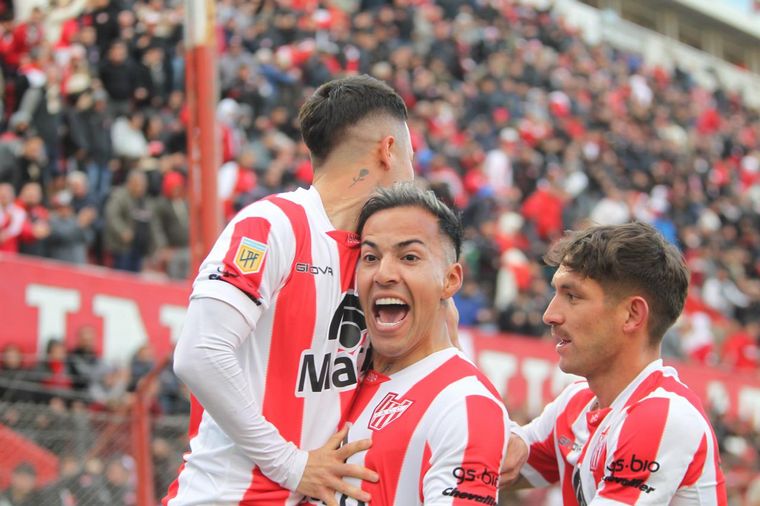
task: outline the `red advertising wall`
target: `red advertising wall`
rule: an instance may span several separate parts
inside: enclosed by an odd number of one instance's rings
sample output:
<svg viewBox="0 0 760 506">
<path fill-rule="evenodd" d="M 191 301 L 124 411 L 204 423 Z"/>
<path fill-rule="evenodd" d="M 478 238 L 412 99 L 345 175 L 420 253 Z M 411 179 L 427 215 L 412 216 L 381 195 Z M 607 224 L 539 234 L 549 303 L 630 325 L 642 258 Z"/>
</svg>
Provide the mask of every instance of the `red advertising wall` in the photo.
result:
<svg viewBox="0 0 760 506">
<path fill-rule="evenodd" d="M 553 398 L 569 383 L 579 378 L 565 374 L 556 366 L 557 360 L 553 342 L 517 336 L 493 335 L 464 330 L 461 334 L 466 348 L 471 347 L 471 354 L 479 366 L 490 379 L 502 395 L 510 410 L 523 410 L 532 416 L 539 413 L 543 405 Z M 756 428 L 760 428 L 760 376 L 736 373 L 718 369 L 666 361 L 678 370 L 680 379 L 698 394 L 706 407 L 713 407 L 720 411 L 752 422 Z"/>
<path fill-rule="evenodd" d="M 71 265 L 0 253 L 0 279 L 4 280 L 0 293 L 0 348 L 10 342 L 20 344 L 24 353 L 42 353 L 51 338 L 63 339 L 72 346 L 76 330 L 83 325 L 94 325 L 102 339 L 98 344 L 98 351 L 109 360 L 128 360 L 137 348 L 148 341 L 153 345 L 158 358 L 169 352 L 179 335 L 190 289 L 190 283 L 151 282 L 137 276 L 91 266 L 75 267 Z"/>
<path fill-rule="evenodd" d="M 190 283 L 171 283 L 147 280 L 143 278 L 94 267 L 75 268 L 68 265 L 0 254 L 0 277 L 4 282 L 0 295 L 0 348 L 10 342 L 19 343 L 26 353 L 39 353 L 51 337 L 65 338 L 71 346 L 77 328 L 85 324 L 94 325 L 102 337 L 98 350 L 108 359 L 126 361 L 142 343 L 151 343 L 159 358 L 169 353 L 180 332 L 190 288 Z M 515 336 L 495 336 L 464 330 L 460 333 L 465 348 L 502 394 L 511 410 L 524 410 L 533 416 L 569 382 L 575 379 L 561 372 L 556 366 L 556 356 L 552 342 Z M 684 364 L 672 364 L 677 368 L 683 381 L 693 388 L 707 405 L 713 405 L 734 416 L 753 421 L 760 428 L 760 378 Z"/>
</svg>

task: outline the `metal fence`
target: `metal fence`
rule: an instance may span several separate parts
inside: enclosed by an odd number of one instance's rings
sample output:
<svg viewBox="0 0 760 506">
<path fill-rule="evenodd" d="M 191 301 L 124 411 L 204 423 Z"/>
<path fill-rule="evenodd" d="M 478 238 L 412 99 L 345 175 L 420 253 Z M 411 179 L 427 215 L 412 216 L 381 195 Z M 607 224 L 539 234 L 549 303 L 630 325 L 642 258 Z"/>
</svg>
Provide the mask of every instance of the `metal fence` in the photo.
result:
<svg viewBox="0 0 760 506">
<path fill-rule="evenodd" d="M 157 505 L 176 475 L 182 452 L 186 451 L 188 415 L 161 415 L 157 403 L 158 367 L 156 372 L 145 376 L 134 393 L 128 394 L 124 403 L 115 408 L 93 404 L 85 396 L 69 391 L 50 391 L 33 383 L 13 385 L 14 392 L 23 394 L 0 400 L 0 504 L 4 504 L 4 496 L 17 495 L 12 504 L 24 503 L 44 506 Z"/>
</svg>

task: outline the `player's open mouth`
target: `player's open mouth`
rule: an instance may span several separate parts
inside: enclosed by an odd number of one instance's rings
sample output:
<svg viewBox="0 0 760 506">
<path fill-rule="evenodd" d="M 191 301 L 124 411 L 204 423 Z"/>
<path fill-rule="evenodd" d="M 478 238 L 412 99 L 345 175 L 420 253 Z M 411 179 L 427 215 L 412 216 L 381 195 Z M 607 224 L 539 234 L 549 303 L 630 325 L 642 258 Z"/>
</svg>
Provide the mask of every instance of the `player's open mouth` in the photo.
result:
<svg viewBox="0 0 760 506">
<path fill-rule="evenodd" d="M 376 323 L 380 328 L 392 328 L 401 324 L 408 313 L 409 309 L 409 305 L 402 300 L 397 298 L 386 297 L 377 299 L 373 305 L 373 312 Z"/>
<path fill-rule="evenodd" d="M 570 343 L 572 340 L 567 338 L 567 336 L 565 336 L 559 331 L 553 327 L 551 334 L 557 343 L 555 348 L 559 349 Z"/>
</svg>

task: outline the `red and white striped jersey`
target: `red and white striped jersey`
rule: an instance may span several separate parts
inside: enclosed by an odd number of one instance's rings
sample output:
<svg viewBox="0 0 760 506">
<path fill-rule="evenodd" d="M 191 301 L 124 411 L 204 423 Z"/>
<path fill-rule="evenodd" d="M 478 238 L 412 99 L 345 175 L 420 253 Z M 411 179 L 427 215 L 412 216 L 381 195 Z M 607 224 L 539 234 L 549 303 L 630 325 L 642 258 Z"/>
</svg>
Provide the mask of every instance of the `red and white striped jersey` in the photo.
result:
<svg viewBox="0 0 760 506">
<path fill-rule="evenodd" d="M 675 369 L 664 366 L 659 359 L 648 365 L 606 409 L 595 409 L 596 398 L 584 380 L 569 386 L 545 408 L 540 416 L 524 427 L 531 453 L 522 473 L 535 487 L 560 481 L 564 505 L 609 504 L 648 505 L 723 505 L 727 503 L 724 478 L 720 467 L 719 450 L 714 432 L 698 398 L 687 386 L 680 382 Z"/>
<path fill-rule="evenodd" d="M 191 299 L 208 297 L 224 301 L 234 307 L 249 320 L 253 332 L 236 347 L 235 355 L 264 417 L 275 427 L 281 436 L 303 450 L 319 449 L 335 433 L 353 399 L 367 345 L 365 320 L 353 288 L 356 262 L 359 252 L 357 234 L 335 230 L 328 218 L 316 188 L 270 196 L 245 208 L 228 224 L 204 262 L 194 283 Z M 269 480 L 221 428 L 207 411 L 190 426 L 190 450 L 177 481 L 170 490 L 168 504 L 250 504 L 272 506 L 298 503 L 301 498 Z"/>
<path fill-rule="evenodd" d="M 371 493 L 373 506 L 416 505 L 497 504 L 498 476 L 508 437 L 508 418 L 506 410 L 489 381 L 455 347 L 436 352 L 389 377 L 370 370 L 361 383 L 355 403 L 348 415 L 350 426 L 347 441 L 372 438 L 372 447 L 349 458 L 348 462 L 365 466 L 378 472 L 380 478 L 378 483 L 361 482 L 362 488 Z M 356 500 L 338 496 L 340 505 L 357 505 Z"/>
</svg>

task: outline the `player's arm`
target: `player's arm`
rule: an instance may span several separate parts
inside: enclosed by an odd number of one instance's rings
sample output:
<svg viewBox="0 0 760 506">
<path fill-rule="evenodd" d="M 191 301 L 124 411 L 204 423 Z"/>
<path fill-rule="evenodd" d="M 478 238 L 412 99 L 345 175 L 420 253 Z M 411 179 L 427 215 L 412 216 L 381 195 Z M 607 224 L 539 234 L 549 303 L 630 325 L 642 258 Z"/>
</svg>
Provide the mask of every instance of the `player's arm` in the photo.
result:
<svg viewBox="0 0 760 506">
<path fill-rule="evenodd" d="M 528 480 L 519 473 L 527 462 L 530 452 L 529 447 L 527 443 L 528 437 L 523 428 L 514 421 L 510 421 L 510 432 L 506 454 L 501 466 L 499 485 L 500 489 L 518 489 L 529 488 L 532 486 Z"/>
<path fill-rule="evenodd" d="M 679 488 L 694 486 L 703 473 L 714 476 L 717 465 L 717 445 L 707 420 L 685 398 L 674 396 L 648 398 L 632 406 L 620 430 L 616 447 L 611 449 L 608 437 L 607 455 L 594 499 L 589 503 L 595 506 L 618 504 L 654 505 L 669 504 Z M 717 490 L 703 491 L 694 493 L 702 498 L 711 498 L 716 502 L 705 502 L 699 504 L 717 504 Z"/>
<path fill-rule="evenodd" d="M 263 310 L 268 306 L 271 296 L 285 281 L 294 254 L 293 237 L 279 231 L 290 227 L 275 227 L 264 217 L 253 217 L 231 223 L 220 238 L 212 254 L 224 255 L 224 261 L 219 270 L 196 282 L 183 329 L 175 351 L 174 370 L 222 429 L 261 470 L 268 478 L 286 488 L 321 498 L 320 487 L 347 487 L 340 479 L 344 476 L 353 476 L 362 479 L 374 479 L 374 473 L 344 464 L 345 456 L 336 449 L 328 446 L 309 452 L 301 450 L 281 436 L 276 428 L 265 419 L 255 398 L 249 378 L 245 377 L 236 351 L 252 334 Z M 357 445 L 355 451 L 360 451 L 369 444 L 365 441 Z M 263 255 L 259 264 L 254 263 L 256 254 Z M 349 489 L 346 493 L 354 497 L 357 490 Z M 367 496 L 358 494 L 358 500 Z"/>
<path fill-rule="evenodd" d="M 569 386 L 555 399 L 545 406 L 541 414 L 526 425 L 518 428 L 512 427 L 508 451 L 501 470 L 501 481 L 499 486 L 513 488 L 525 488 L 546 486 L 558 482 L 560 477 L 558 458 L 555 445 L 555 431 L 557 419 L 570 398 L 583 388 L 582 384 L 575 383 Z M 523 447 L 519 440 L 528 448 Z"/>
<path fill-rule="evenodd" d="M 444 505 L 459 504 L 457 498 L 466 499 L 468 503 L 497 504 L 499 468 L 506 450 L 506 442 L 509 434 L 508 419 L 504 406 L 495 398 L 484 395 L 468 395 L 461 398 L 442 413 L 436 413 L 437 420 L 428 437 L 430 458 L 426 464 L 430 466 L 422 478 L 422 500 L 425 505 Z"/>
<path fill-rule="evenodd" d="M 212 297 L 201 297 L 190 300 L 182 332 L 175 349 L 174 362 L 175 373 L 187 386 L 203 407 L 224 431 L 261 470 L 268 477 L 286 488 L 295 490 L 306 463 L 308 454 L 282 438 L 277 429 L 264 418 L 256 401 L 250 384 L 244 376 L 236 352 L 237 348 L 247 339 L 252 329 L 247 319 L 230 303 Z M 233 297 L 244 295 L 234 293 L 236 289 L 230 285 L 227 289 Z"/>
</svg>

